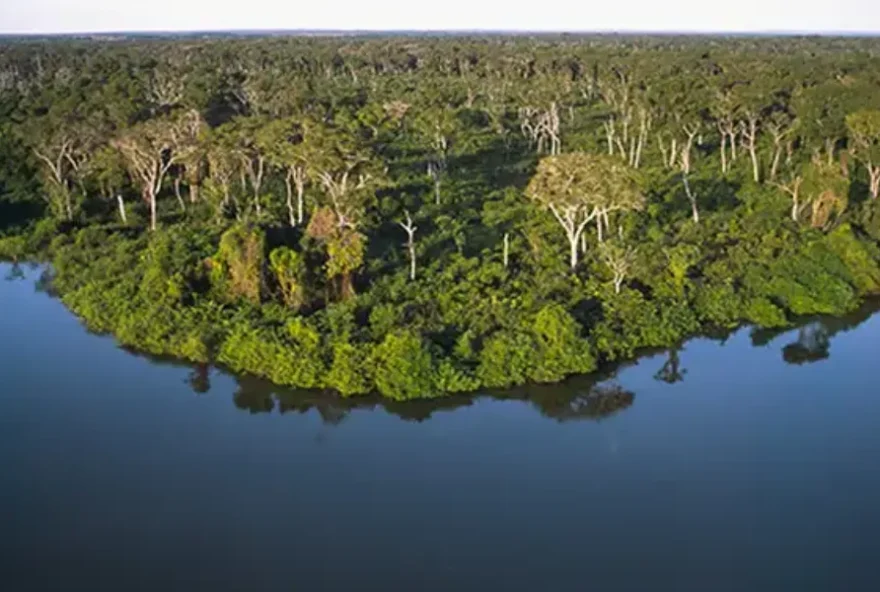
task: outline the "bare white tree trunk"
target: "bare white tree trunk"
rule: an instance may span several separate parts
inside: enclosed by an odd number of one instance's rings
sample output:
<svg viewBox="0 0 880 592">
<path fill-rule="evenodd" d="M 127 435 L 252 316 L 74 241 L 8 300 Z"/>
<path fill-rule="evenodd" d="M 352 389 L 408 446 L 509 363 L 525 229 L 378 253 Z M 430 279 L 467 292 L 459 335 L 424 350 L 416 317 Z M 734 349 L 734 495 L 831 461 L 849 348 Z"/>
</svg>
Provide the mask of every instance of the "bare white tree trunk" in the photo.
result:
<svg viewBox="0 0 880 592">
<path fill-rule="evenodd" d="M 792 200 L 791 218 L 794 222 L 798 222 L 801 212 L 807 204 L 800 204 L 800 188 L 803 181 L 802 177 L 798 176 L 793 179 L 787 184 L 776 184 L 776 186 L 789 195 Z"/>
<path fill-rule="evenodd" d="M 757 155 L 758 121 L 758 117 L 754 114 L 750 114 L 747 118 L 741 125 L 741 131 L 744 146 L 748 151 L 751 159 L 753 172 L 753 178 L 756 183 L 760 183 L 760 167 Z"/>
<path fill-rule="evenodd" d="M 157 227 L 157 210 L 156 197 L 155 192 L 151 189 L 148 194 L 148 198 L 150 209 L 151 223 L 150 227 L 152 231 L 156 231 Z"/>
<path fill-rule="evenodd" d="M 178 202 L 182 212 L 186 213 L 186 205 L 184 200 L 182 196 L 180 188 L 181 182 L 179 178 L 175 177 L 173 184 L 174 188 L 175 196 Z"/>
<path fill-rule="evenodd" d="M 441 191 L 442 177 L 446 167 L 445 163 L 442 157 L 435 160 L 428 161 L 427 173 L 433 181 L 435 204 L 440 206 L 441 200 Z"/>
<path fill-rule="evenodd" d="M 774 147 L 774 154 L 771 166 L 770 177 L 771 181 L 776 179 L 782 153 L 782 147 L 778 145 Z"/>
<path fill-rule="evenodd" d="M 125 206 L 123 199 L 121 194 L 117 194 L 116 198 L 121 219 L 122 223 L 127 225 L 127 218 Z"/>
<path fill-rule="evenodd" d="M 868 171 L 870 180 L 869 185 L 870 192 L 873 199 L 877 199 L 880 194 L 880 164 L 875 165 L 869 160 L 866 164 Z"/>
<path fill-rule="evenodd" d="M 692 218 L 695 223 L 699 223 L 700 219 L 697 201 L 696 196 L 692 191 L 690 187 L 688 178 L 688 174 L 686 171 L 683 175 L 683 181 L 685 189 L 686 194 L 690 203 L 692 211 Z"/>
<path fill-rule="evenodd" d="M 657 138 L 658 146 L 661 152 L 661 159 L 664 167 L 666 167 L 669 161 L 668 155 L 668 151 L 664 140 L 662 134 L 658 134 Z"/>
<path fill-rule="evenodd" d="M 694 124 L 692 125 L 685 125 L 684 130 L 687 136 L 686 144 L 682 147 L 681 158 L 681 164 L 686 174 L 690 174 L 691 160 L 691 154 L 694 142 L 696 137 L 699 132 L 699 124 Z"/>
<path fill-rule="evenodd" d="M 620 294 L 623 285 L 633 265 L 636 253 L 635 249 L 630 247 L 622 248 L 610 244 L 603 247 L 602 253 L 602 257 L 605 263 L 612 272 L 612 278 L 615 294 Z"/>
<path fill-rule="evenodd" d="M 262 156 L 257 159 L 257 165 L 255 173 L 252 180 L 254 193 L 254 198 L 257 216 L 259 217 L 261 213 L 260 193 L 261 189 L 265 165 L 265 160 Z"/>
<path fill-rule="evenodd" d="M 580 239 L 586 227 L 597 215 L 597 210 L 588 213 L 582 208 L 574 206 L 568 206 L 561 210 L 552 204 L 548 207 L 562 227 L 568 240 L 570 248 L 570 267 L 573 272 L 576 268 L 579 260 L 579 254 L 578 250 Z"/>
<path fill-rule="evenodd" d="M 436 205 L 440 205 L 441 197 L 441 181 L 438 176 L 434 181 L 434 185 L 435 203 Z"/>
<path fill-rule="evenodd" d="M 649 134 L 652 124 L 650 113 L 645 109 L 640 110 L 640 127 L 633 165 L 635 168 L 639 168 L 644 147 L 648 140 Z"/>
<path fill-rule="evenodd" d="M 608 146 L 608 152 L 609 156 L 613 156 L 614 152 L 615 140 L 615 123 L 613 117 L 603 122 L 603 126 L 605 129 L 606 138 Z"/>
<path fill-rule="evenodd" d="M 406 244 L 410 260 L 410 272 L 409 277 L 411 281 L 416 280 L 416 259 L 414 235 L 418 227 L 414 225 L 410 212 L 405 211 L 406 221 L 397 223 L 406 231 L 408 238 Z"/>
<path fill-rule="evenodd" d="M 509 233 L 505 233 L 503 239 L 503 265 L 506 269 L 509 265 Z"/>
<path fill-rule="evenodd" d="M 670 147 L 669 160 L 667 164 L 668 168 L 674 168 L 676 160 L 678 157 L 677 143 L 677 139 L 673 137 L 671 141 Z"/>
<path fill-rule="evenodd" d="M 289 169 L 285 177 L 286 203 L 288 214 L 288 222 L 291 227 L 295 227 L 297 224 L 297 220 L 294 209 L 293 198 L 292 175 Z"/>
<path fill-rule="evenodd" d="M 824 143 L 825 150 L 826 154 L 827 162 L 829 166 L 833 165 L 834 159 L 834 153 L 836 142 L 835 138 L 825 138 Z"/>
<path fill-rule="evenodd" d="M 302 166 L 295 166 L 291 168 L 292 178 L 296 190 L 297 202 L 297 223 L 301 226 L 304 222 L 304 195 L 306 180 L 306 169 Z"/>
</svg>

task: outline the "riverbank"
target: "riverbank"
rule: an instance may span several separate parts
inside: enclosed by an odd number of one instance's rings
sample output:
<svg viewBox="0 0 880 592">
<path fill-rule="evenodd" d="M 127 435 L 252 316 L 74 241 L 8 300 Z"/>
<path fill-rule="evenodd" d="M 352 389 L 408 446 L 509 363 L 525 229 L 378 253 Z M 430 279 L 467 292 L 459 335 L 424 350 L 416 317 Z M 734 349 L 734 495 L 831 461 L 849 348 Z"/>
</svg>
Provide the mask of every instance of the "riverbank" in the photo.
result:
<svg viewBox="0 0 880 592">
<path fill-rule="evenodd" d="M 734 347 L 741 357 L 749 347 L 774 352 L 773 356 L 789 365 L 802 366 L 830 359 L 833 344 L 844 334 L 856 331 L 880 313 L 880 298 L 870 298 L 856 310 L 841 316 L 813 316 L 796 318 L 792 326 L 772 328 L 746 327 L 690 338 L 672 348 L 639 351 L 635 357 L 601 365 L 594 373 L 570 377 L 558 384 L 530 384 L 504 389 L 482 389 L 474 393 L 461 393 L 427 399 L 423 398 L 400 401 L 374 393 L 354 397 L 342 396 L 329 390 L 297 389 L 274 384 L 269 380 L 245 374 L 237 374 L 220 365 L 188 361 L 171 355 L 157 355 L 125 346 L 120 347 L 128 356 L 142 360 L 158 372 L 186 371 L 185 383 L 192 394 L 201 396 L 218 390 L 217 382 L 234 384 L 233 402 L 235 407 L 250 414 L 316 412 L 327 425 L 335 425 L 357 411 L 382 412 L 406 421 L 424 422 L 438 413 L 460 410 L 486 401 L 527 403 L 543 416 L 560 422 L 607 419 L 632 407 L 638 394 L 631 387 L 645 382 L 626 379 L 633 374 L 645 374 L 644 365 L 652 369 L 647 374 L 657 383 L 673 386 L 685 382 L 695 369 L 689 361 L 695 353 L 700 361 L 705 357 L 704 350 L 711 350 L 714 357 L 723 358 L 728 347 Z M 25 306 L 21 300 L 40 300 L 42 310 L 46 296 L 64 306 L 52 291 L 46 266 L 34 263 L 11 264 L 0 262 L 0 278 L 9 284 L 20 283 L 23 288 L 16 289 L 17 299 L 5 301 L 11 310 Z M 82 335 L 83 345 L 117 340 L 112 335 L 90 332 Z M 35 314 L 58 317 L 57 306 L 48 311 L 24 314 L 21 322 L 30 323 Z M 65 307 L 70 318 L 82 321 Z M 52 322 L 69 326 L 62 318 Z"/>
<path fill-rule="evenodd" d="M 225 232 L 193 232 L 177 226 L 150 234 L 112 227 L 93 227 L 55 235 L 43 251 L 53 262 L 52 286 L 62 300 L 91 330 L 113 334 L 121 344 L 144 352 L 203 363 L 217 363 L 233 371 L 262 377 L 280 385 L 309 389 L 331 389 L 347 397 L 375 393 L 397 400 L 409 400 L 535 383 L 556 383 L 570 376 L 593 373 L 599 366 L 632 358 L 642 349 L 671 347 L 694 335 L 728 331 L 745 323 L 770 329 L 788 327 L 805 314 L 842 315 L 853 310 L 880 286 L 875 247 L 845 224 L 826 234 L 812 231 L 743 235 L 726 249 L 726 259 L 713 260 L 710 253 L 677 247 L 660 250 L 666 269 L 646 266 L 618 294 L 598 277 L 573 277 L 561 270 L 524 285 L 522 276 L 478 258 L 456 260 L 449 268 L 436 270 L 427 281 L 405 282 L 402 277 L 374 278 L 367 284 L 355 283 L 357 293 L 317 308 L 285 306 L 278 296 L 281 280 L 266 254 L 244 266 L 229 249 L 229 232 L 258 236 L 265 253 L 272 253 L 271 232 L 253 226 Z M 230 285 L 249 282 L 256 286 L 256 300 L 244 296 Z M 772 248 L 773 258 L 759 254 Z M 35 244 L 33 236 L 20 239 Z"/>
</svg>

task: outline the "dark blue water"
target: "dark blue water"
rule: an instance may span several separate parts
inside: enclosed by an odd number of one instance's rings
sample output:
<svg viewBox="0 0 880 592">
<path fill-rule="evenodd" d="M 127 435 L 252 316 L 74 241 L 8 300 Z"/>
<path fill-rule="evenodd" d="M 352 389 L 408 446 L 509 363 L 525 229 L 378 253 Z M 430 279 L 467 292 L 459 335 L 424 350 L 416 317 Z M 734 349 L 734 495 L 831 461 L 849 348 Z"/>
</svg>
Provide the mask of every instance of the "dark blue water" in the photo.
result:
<svg viewBox="0 0 880 592">
<path fill-rule="evenodd" d="M 318 394 L 286 392 L 216 371 L 151 360 L 119 349 L 112 339 L 88 334 L 60 303 L 34 287 L 39 271 L 26 269 L 16 280 L 7 264 L 0 273 L 0 391 L 0 589 L 11 592 L 54 590 L 120 591 L 429 590 L 579 591 L 584 590 L 805 591 L 880 590 L 880 318 L 865 310 L 846 319 L 817 321 L 779 335 L 739 331 L 724 341 L 692 340 L 671 360 L 669 351 L 646 358 L 598 384 L 590 380 L 430 405 L 384 405 L 375 401 L 343 402 Z"/>
</svg>

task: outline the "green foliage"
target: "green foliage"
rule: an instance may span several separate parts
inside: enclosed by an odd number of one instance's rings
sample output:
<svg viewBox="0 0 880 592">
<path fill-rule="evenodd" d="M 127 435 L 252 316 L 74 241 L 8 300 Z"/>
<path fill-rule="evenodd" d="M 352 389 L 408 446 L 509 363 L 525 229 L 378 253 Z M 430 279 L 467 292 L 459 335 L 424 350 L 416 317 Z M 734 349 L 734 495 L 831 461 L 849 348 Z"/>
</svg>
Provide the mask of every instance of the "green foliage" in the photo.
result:
<svg viewBox="0 0 880 592">
<path fill-rule="evenodd" d="M 870 294 L 880 292 L 880 269 L 877 264 L 878 258 L 878 252 L 876 247 L 858 240 L 848 224 L 843 224 L 827 235 L 825 242 L 829 250 L 839 258 L 851 280 L 852 285 L 857 289 L 860 294 Z"/>
<path fill-rule="evenodd" d="M 355 271 L 363 264 L 364 252 L 364 242 L 361 234 L 350 232 L 344 232 L 332 237 L 327 244 L 327 249 L 329 257 L 326 268 L 327 275 L 331 278 L 348 275 Z"/>
<path fill-rule="evenodd" d="M 218 251 L 211 260 L 211 280 L 218 294 L 229 300 L 241 298 L 257 304 L 262 300 L 265 241 L 262 231 L 256 228 L 244 225 L 236 225 L 227 230 L 221 237 Z"/>
<path fill-rule="evenodd" d="M 345 396 L 349 396 L 366 394 L 371 391 L 373 382 L 370 362 L 371 352 L 368 347 L 355 345 L 347 342 L 339 342 L 333 346 L 333 361 L 326 378 L 326 385 Z"/>
<path fill-rule="evenodd" d="M 435 383 L 438 390 L 442 393 L 457 393 L 474 391 L 479 388 L 480 382 L 465 369 L 457 365 L 452 361 L 447 359 L 440 362 L 435 377 Z"/>
<path fill-rule="evenodd" d="M 316 330 L 308 326 L 300 319 L 294 319 L 283 328 L 255 326 L 243 320 L 237 320 L 229 330 L 228 334 L 218 352 L 217 361 L 236 371 L 248 373 L 267 378 L 278 384 L 311 388 L 321 387 L 326 370 L 322 355 L 320 337 Z"/>
<path fill-rule="evenodd" d="M 433 362 L 430 352 L 425 348 L 421 337 L 410 331 L 399 331 L 388 335 L 375 349 L 372 360 L 375 370 L 375 384 L 381 394 L 392 399 L 403 400 L 434 397 L 439 394 L 435 384 Z"/>
<path fill-rule="evenodd" d="M 702 286 L 697 293 L 694 304 L 699 319 L 708 326 L 722 328 L 733 328 L 744 318 L 743 303 L 741 298 L 730 283 L 721 283 Z"/>
<path fill-rule="evenodd" d="M 770 328 L 785 326 L 789 324 L 783 311 L 766 298 L 759 297 L 751 299 L 747 302 L 743 313 L 746 320 L 761 327 Z"/>
<path fill-rule="evenodd" d="M 699 326 L 695 313 L 683 301 L 672 301 L 661 303 L 648 300 L 638 290 L 624 289 L 620 294 L 603 302 L 603 319 L 594 326 L 591 335 L 597 349 L 611 359 L 632 356 L 639 348 L 668 347 L 697 330 Z"/>
<path fill-rule="evenodd" d="M 535 345 L 529 335 L 516 331 L 499 331 L 488 338 L 484 343 L 480 355 L 480 361 L 477 370 L 477 376 L 483 385 L 487 387 L 501 388 L 525 383 L 531 374 L 534 367 L 533 353 Z"/>
<path fill-rule="evenodd" d="M 679 297 L 685 296 L 685 289 L 688 283 L 688 272 L 700 261 L 701 253 L 699 247 L 691 244 L 683 243 L 674 246 L 666 250 L 665 254 L 668 261 L 668 269 L 674 296 Z"/>
<path fill-rule="evenodd" d="M 536 382 L 557 382 L 572 374 L 584 374 L 593 371 L 596 365 L 588 343 L 580 337 L 580 328 L 568 312 L 560 305 L 554 304 L 542 308 L 534 318 L 532 330 L 536 347 L 534 368 L 528 373 L 528 378 Z"/>
<path fill-rule="evenodd" d="M 285 305 L 295 310 L 299 309 L 305 303 L 305 288 L 304 281 L 306 270 L 304 261 L 301 255 L 288 247 L 280 247 L 271 251 L 269 257 L 269 264 L 281 298 Z"/>
</svg>

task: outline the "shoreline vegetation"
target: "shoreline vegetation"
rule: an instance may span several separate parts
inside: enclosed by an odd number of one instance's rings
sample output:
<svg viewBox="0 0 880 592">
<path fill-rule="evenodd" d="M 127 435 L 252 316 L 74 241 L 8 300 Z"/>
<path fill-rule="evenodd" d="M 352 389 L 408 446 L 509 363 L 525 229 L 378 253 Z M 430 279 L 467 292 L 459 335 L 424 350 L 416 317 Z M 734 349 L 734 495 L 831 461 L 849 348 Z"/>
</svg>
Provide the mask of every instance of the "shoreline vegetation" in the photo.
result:
<svg viewBox="0 0 880 592">
<path fill-rule="evenodd" d="M 0 46 L 0 257 L 50 262 L 52 289 L 87 326 L 137 350 L 225 367 L 298 389 L 331 389 L 346 397 L 374 393 L 400 401 L 538 383 L 551 384 L 630 358 L 643 349 L 674 347 L 689 337 L 751 325 L 769 330 L 791 327 L 799 316 L 849 314 L 880 289 L 880 39 L 571 38 L 536 39 L 487 36 L 458 38 L 250 39 L 9 42 Z"/>
<path fill-rule="evenodd" d="M 789 339 L 777 345 L 777 352 L 785 363 L 799 366 L 823 361 L 831 358 L 831 347 L 838 335 L 856 330 L 880 311 L 880 297 L 867 300 L 856 310 L 841 316 L 820 315 L 796 318 L 792 326 L 772 328 L 742 327 L 708 335 L 695 336 L 673 347 L 637 351 L 635 357 L 602 364 L 591 374 L 572 376 L 557 384 L 526 384 L 521 386 L 400 401 L 374 393 L 352 397 L 328 390 L 307 390 L 281 386 L 263 378 L 234 372 L 216 363 L 189 362 L 170 355 L 158 355 L 122 345 L 109 333 L 92 333 L 112 339 L 126 353 L 161 366 L 187 369 L 188 373 L 185 381 L 194 394 L 201 396 L 213 393 L 219 372 L 233 379 L 232 402 L 236 408 L 253 415 L 277 412 L 281 414 L 317 412 L 325 425 L 337 425 L 355 411 L 379 409 L 404 421 L 424 422 L 436 414 L 471 406 L 483 399 L 526 402 L 544 417 L 558 422 L 581 421 L 600 421 L 627 410 L 635 404 L 637 393 L 622 386 L 621 374 L 647 360 L 663 361 L 653 376 L 654 380 L 671 386 L 685 381 L 691 369 L 686 354 L 695 342 L 711 342 L 724 346 L 740 332 L 746 331 L 751 348 L 764 348 L 781 336 L 788 335 Z M 52 295 L 51 276 L 44 265 L 32 262 L 11 264 L 6 273 L 7 281 L 31 279 L 38 290 Z"/>
</svg>

